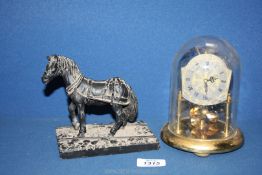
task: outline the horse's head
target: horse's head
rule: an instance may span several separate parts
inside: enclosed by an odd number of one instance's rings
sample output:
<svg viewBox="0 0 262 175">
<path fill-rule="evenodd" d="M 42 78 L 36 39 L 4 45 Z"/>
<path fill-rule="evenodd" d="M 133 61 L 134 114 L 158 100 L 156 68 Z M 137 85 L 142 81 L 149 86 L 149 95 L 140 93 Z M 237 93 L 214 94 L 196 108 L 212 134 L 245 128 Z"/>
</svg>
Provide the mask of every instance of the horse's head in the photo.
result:
<svg viewBox="0 0 262 175">
<path fill-rule="evenodd" d="M 58 56 L 54 55 L 55 56 L 50 56 L 46 57 L 48 58 L 48 63 L 46 67 L 46 69 L 42 77 L 42 82 L 46 84 L 48 83 L 54 78 L 60 74 L 60 72 L 58 64 L 58 58 L 59 60 Z"/>
</svg>

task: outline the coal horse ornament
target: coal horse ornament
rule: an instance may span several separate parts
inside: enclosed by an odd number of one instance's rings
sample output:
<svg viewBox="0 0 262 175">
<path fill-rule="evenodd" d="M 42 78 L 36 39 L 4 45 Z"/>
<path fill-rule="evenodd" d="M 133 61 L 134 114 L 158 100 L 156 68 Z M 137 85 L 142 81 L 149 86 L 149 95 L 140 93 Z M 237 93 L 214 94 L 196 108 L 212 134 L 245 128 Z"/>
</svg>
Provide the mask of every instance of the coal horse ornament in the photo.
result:
<svg viewBox="0 0 262 175">
<path fill-rule="evenodd" d="M 89 105 L 101 105 L 110 104 L 110 105 L 115 113 L 116 121 L 110 131 L 113 136 L 121 126 L 125 126 L 129 122 L 134 122 L 136 119 L 138 108 L 137 99 L 134 93 L 129 85 L 123 80 L 119 78 L 111 78 L 107 80 L 103 81 L 97 81 L 83 76 L 78 67 L 72 59 L 62 56 L 53 55 L 48 57 L 48 63 L 45 71 L 42 77 L 43 83 L 47 84 L 54 78 L 58 76 L 62 77 L 66 87 L 66 92 L 71 101 L 68 107 L 73 127 L 77 130 L 79 130 L 79 137 L 83 137 L 86 132 L 85 113 L 85 107 Z"/>
</svg>

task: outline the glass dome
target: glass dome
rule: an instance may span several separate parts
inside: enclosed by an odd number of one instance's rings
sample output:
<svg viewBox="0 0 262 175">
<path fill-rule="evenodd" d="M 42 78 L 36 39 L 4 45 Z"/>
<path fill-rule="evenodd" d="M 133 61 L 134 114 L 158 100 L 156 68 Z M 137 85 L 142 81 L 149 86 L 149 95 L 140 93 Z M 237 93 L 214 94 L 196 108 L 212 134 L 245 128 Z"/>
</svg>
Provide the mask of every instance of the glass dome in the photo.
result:
<svg viewBox="0 0 262 175">
<path fill-rule="evenodd" d="M 169 120 L 168 124 L 162 129 L 162 139 L 168 144 L 175 147 L 196 153 L 203 156 L 213 153 L 226 152 L 239 148 L 243 142 L 243 137 L 236 124 L 240 75 L 240 63 L 238 55 L 232 46 L 226 41 L 215 37 L 207 36 L 193 38 L 183 46 L 176 56 L 172 65 L 170 93 Z M 214 145 L 220 143 L 224 144 L 224 148 Z M 187 144 L 183 143 L 187 140 Z"/>
</svg>

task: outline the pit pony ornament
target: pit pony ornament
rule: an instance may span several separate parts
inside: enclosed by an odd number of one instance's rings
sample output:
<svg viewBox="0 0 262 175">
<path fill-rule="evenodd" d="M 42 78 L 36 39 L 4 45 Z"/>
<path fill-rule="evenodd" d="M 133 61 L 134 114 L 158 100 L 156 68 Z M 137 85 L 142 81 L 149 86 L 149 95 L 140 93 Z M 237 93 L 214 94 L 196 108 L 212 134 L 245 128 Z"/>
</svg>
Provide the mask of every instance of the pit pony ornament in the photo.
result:
<svg viewBox="0 0 262 175">
<path fill-rule="evenodd" d="M 114 135 L 121 126 L 125 126 L 129 122 L 134 122 L 136 119 L 138 108 L 137 98 L 129 85 L 123 80 L 119 78 L 111 78 L 107 80 L 103 81 L 97 81 L 83 76 L 78 67 L 72 59 L 62 56 L 53 55 L 48 57 L 48 63 L 45 71 L 42 77 L 43 83 L 47 84 L 54 78 L 59 76 L 62 77 L 66 87 L 66 92 L 71 101 L 68 107 L 72 124 L 75 130 L 79 130 L 78 137 L 83 137 L 86 132 L 85 111 L 86 106 L 91 105 L 103 105 L 110 104 L 110 105 L 115 113 L 116 118 L 116 122 L 110 130 L 111 135 Z"/>
</svg>

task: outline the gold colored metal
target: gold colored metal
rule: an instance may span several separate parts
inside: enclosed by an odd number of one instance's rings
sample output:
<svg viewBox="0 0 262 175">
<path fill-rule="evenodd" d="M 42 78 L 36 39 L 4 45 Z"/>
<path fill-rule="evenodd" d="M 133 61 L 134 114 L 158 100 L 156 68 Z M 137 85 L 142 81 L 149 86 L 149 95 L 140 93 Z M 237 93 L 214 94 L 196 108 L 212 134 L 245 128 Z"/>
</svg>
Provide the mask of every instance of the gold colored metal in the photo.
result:
<svg viewBox="0 0 262 175">
<path fill-rule="evenodd" d="M 176 133 L 179 134 L 180 134 L 181 129 L 180 128 L 181 113 L 181 108 L 182 94 L 181 89 L 178 94 L 177 107 L 177 120 Z"/>
<path fill-rule="evenodd" d="M 241 147 L 244 141 L 244 139 L 242 133 L 239 128 L 233 131 L 231 135 L 225 138 L 219 139 L 197 139 L 190 137 L 186 137 L 186 136 L 173 133 L 168 129 L 168 122 L 162 129 L 161 133 L 161 137 L 164 142 L 172 147 L 173 147 L 186 151 L 192 152 L 197 155 L 200 156 L 208 156 L 209 154 L 220 153 L 229 152 L 237 149 Z"/>
<path fill-rule="evenodd" d="M 194 107 L 190 109 L 190 116 L 195 117 L 200 115 L 200 109 L 197 105 L 197 107 Z"/>
<path fill-rule="evenodd" d="M 231 97 L 229 93 L 227 98 L 226 105 L 226 112 L 225 110 L 226 114 L 225 113 L 226 117 L 224 132 L 225 136 L 223 137 L 228 137 L 229 133 L 230 118 L 230 111 Z"/>
<path fill-rule="evenodd" d="M 196 107 L 192 107 L 189 112 L 190 120 L 189 124 L 191 133 L 194 138 L 198 138 L 205 139 L 212 136 L 216 135 L 219 131 L 218 126 L 218 114 L 211 112 L 206 108 L 201 108 L 198 106 L 194 106 Z M 224 130 L 224 123 L 223 126 L 222 130 Z M 180 127 L 181 125 L 181 120 L 180 122 Z"/>
</svg>

